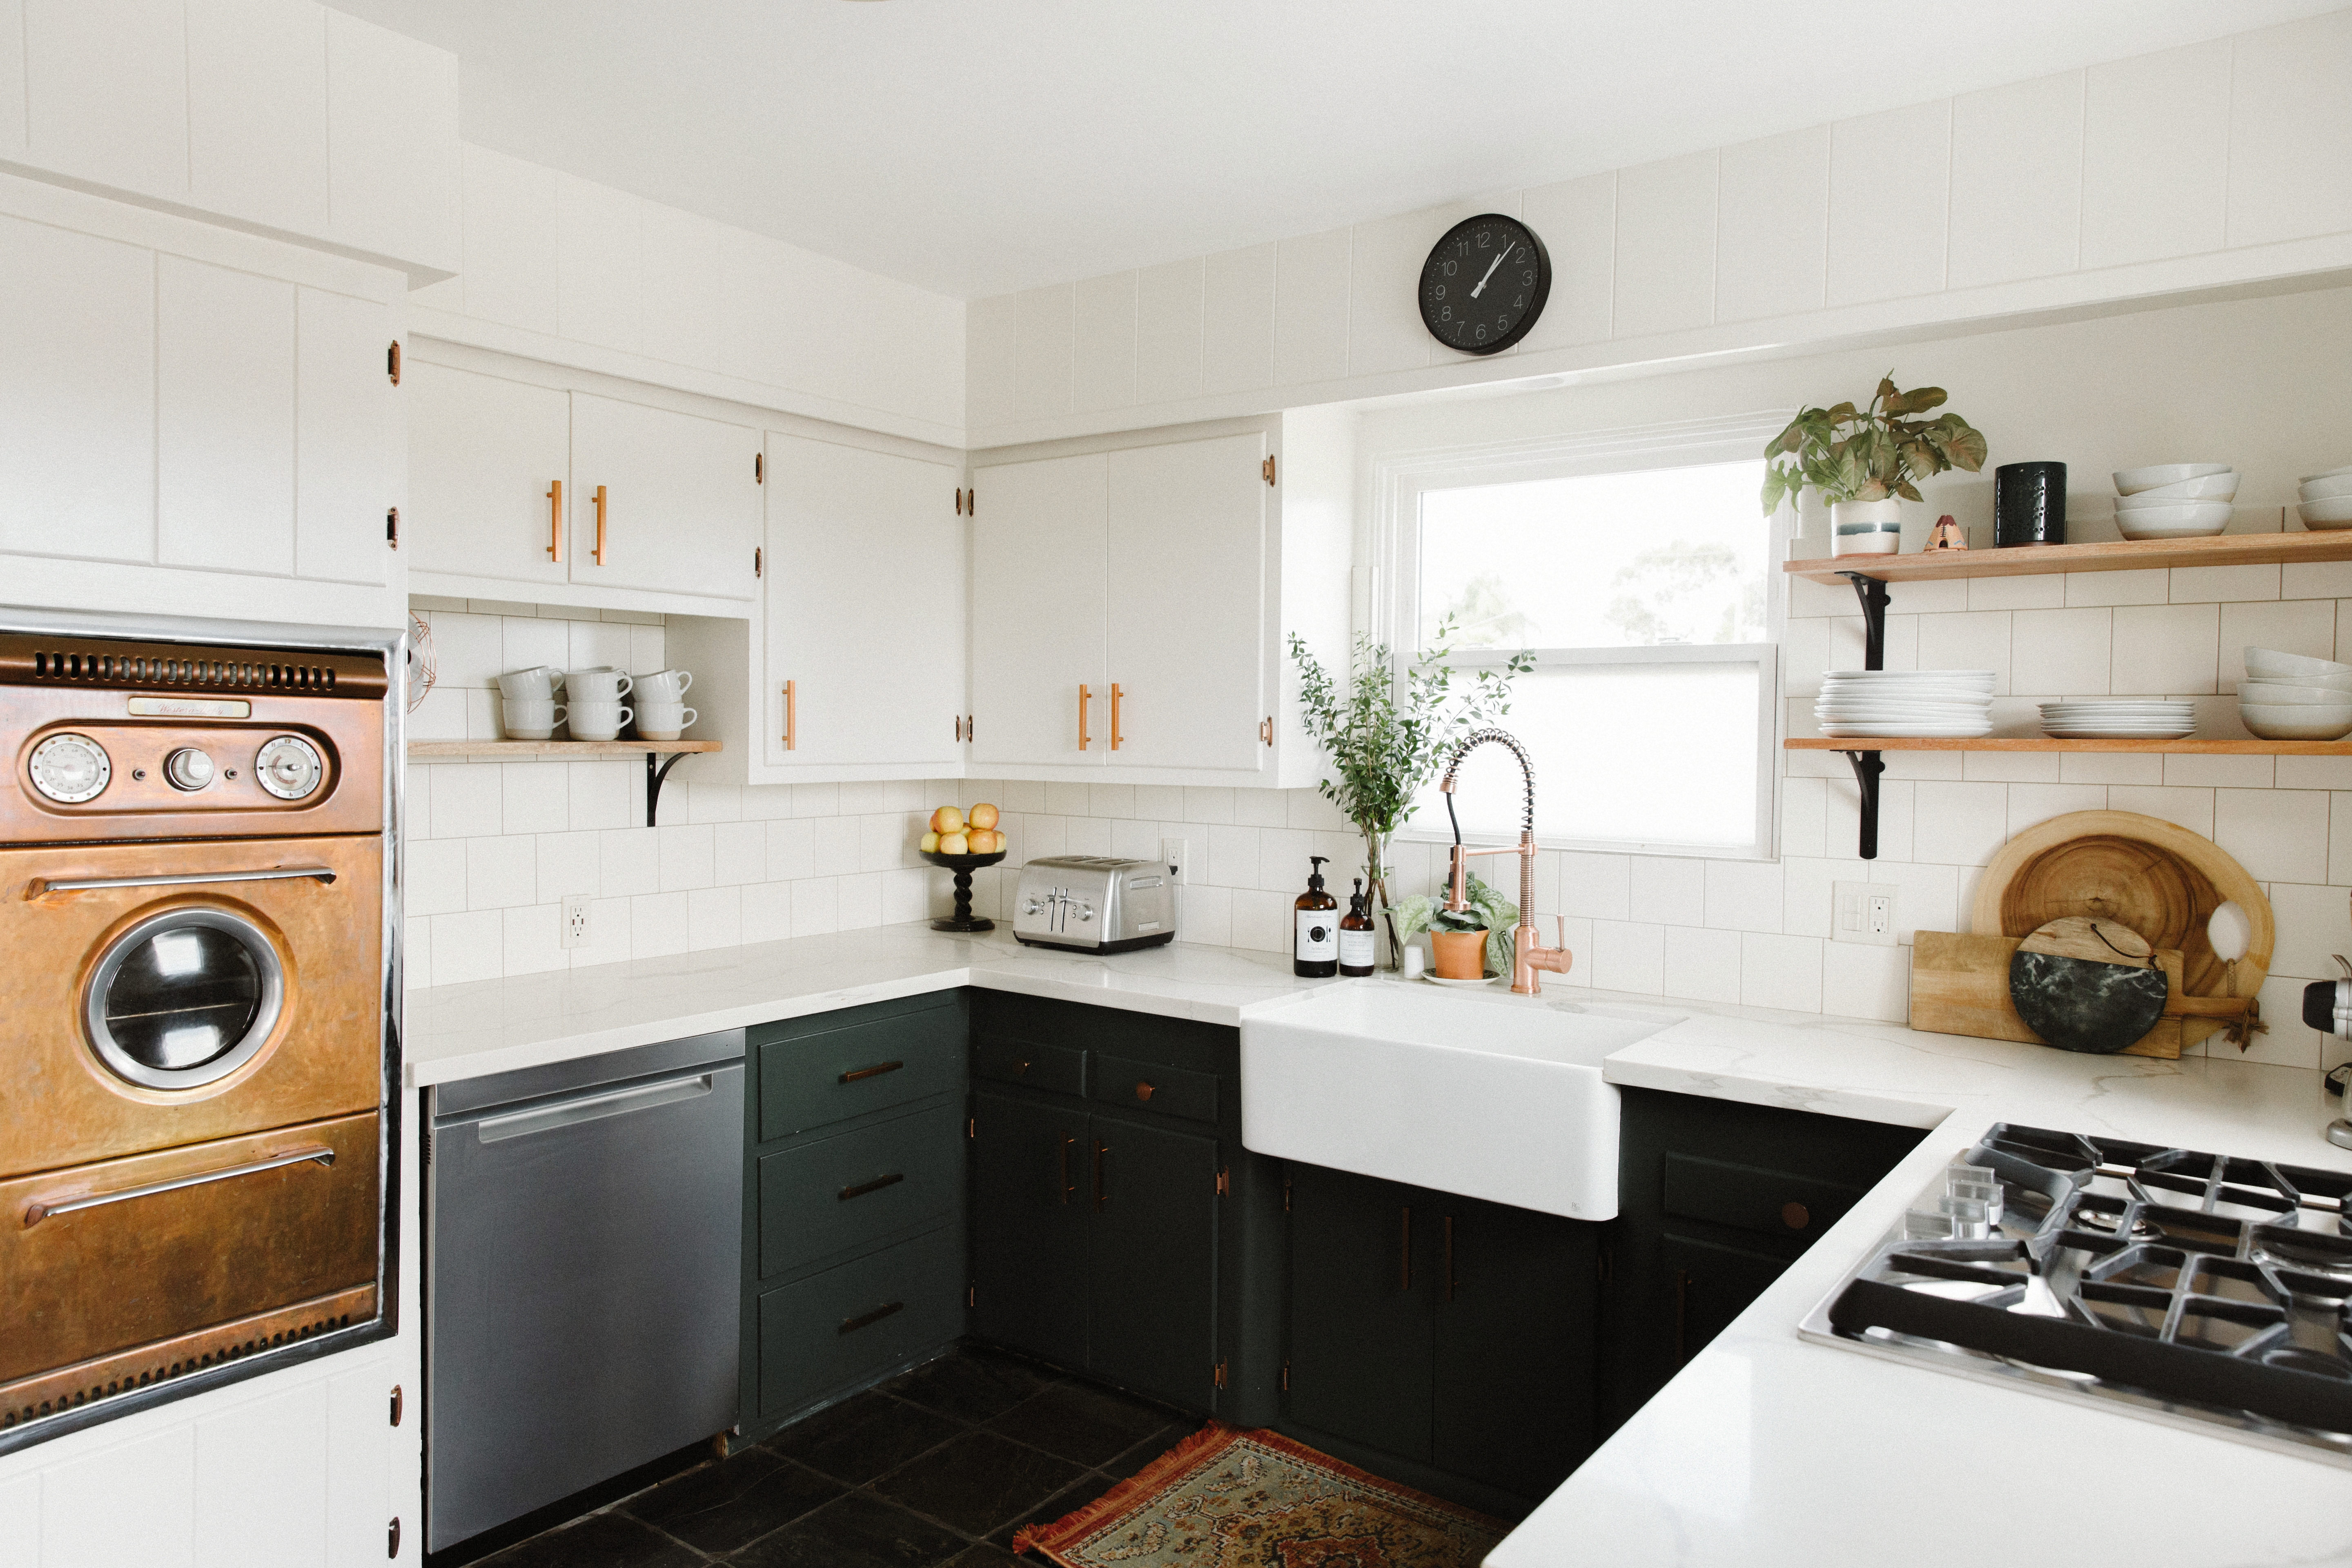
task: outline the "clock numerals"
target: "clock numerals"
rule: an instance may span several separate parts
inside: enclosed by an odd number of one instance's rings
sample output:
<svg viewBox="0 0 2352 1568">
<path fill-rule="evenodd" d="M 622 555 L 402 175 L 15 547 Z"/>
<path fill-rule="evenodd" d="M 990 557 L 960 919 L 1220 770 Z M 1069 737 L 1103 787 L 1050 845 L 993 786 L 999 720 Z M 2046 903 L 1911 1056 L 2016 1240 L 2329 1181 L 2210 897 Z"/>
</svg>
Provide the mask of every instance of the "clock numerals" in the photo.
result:
<svg viewBox="0 0 2352 1568">
<path fill-rule="evenodd" d="M 1420 307 L 1425 326 L 1444 343 L 1465 353 L 1487 354 L 1510 347 L 1530 330 L 1542 310 L 1549 289 L 1549 262 L 1540 241 L 1516 218 L 1490 213 L 1461 223 L 1441 238 L 1431 252 L 1421 275 Z"/>
</svg>

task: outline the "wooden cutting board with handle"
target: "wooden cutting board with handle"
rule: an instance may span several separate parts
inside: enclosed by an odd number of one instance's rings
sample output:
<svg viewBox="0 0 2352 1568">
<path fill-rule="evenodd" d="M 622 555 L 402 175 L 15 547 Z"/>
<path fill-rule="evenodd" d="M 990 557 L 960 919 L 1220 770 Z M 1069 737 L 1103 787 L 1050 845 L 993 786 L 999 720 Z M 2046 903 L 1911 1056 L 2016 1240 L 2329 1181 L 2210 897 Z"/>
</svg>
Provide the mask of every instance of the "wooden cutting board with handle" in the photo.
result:
<svg viewBox="0 0 2352 1568">
<path fill-rule="evenodd" d="M 2018 1014 L 2010 994 L 2011 963 L 2022 938 L 1972 935 L 1920 931 L 1915 933 L 1909 1025 L 1918 1030 L 2037 1044 L 2043 1043 Z M 2168 1059 L 2178 1058 L 2183 1050 L 2183 1017 L 2168 1015 L 2152 1030 L 2117 1053 Z M 2183 956 L 2178 949 L 2157 949 L 2153 956 L 2165 973 L 2170 997 L 2180 998 Z"/>
</svg>

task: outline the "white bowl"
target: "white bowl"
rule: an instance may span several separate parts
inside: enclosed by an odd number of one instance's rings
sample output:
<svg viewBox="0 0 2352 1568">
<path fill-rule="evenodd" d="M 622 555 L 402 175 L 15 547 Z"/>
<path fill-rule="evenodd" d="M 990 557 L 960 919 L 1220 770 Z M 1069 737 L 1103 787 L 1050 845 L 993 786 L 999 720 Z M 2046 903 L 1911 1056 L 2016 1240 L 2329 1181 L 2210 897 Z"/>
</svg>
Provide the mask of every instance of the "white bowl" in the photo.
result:
<svg viewBox="0 0 2352 1568">
<path fill-rule="evenodd" d="M 2352 680 L 2352 664 L 2249 646 L 2242 649 L 2242 663 L 2250 678 L 2304 684 L 2332 684 L 2338 679 Z"/>
<path fill-rule="evenodd" d="M 2239 712 L 2248 730 L 2261 738 L 2278 740 L 2336 740 L 2352 732 L 2352 700 L 2335 706 L 2253 704 L 2241 703 Z"/>
<path fill-rule="evenodd" d="M 2322 471 L 2318 473 L 2301 477 L 2302 482 L 2308 483 L 2315 480 L 2347 476 L 2352 476 L 2352 464 Z"/>
<path fill-rule="evenodd" d="M 2302 502 L 2297 507 L 2298 514 L 2308 529 L 2337 529 L 2352 526 L 2352 494 L 2326 500 Z"/>
<path fill-rule="evenodd" d="M 2352 473 L 2328 477 L 2319 477 L 2303 481 L 2299 488 L 2299 500 L 2305 501 L 2322 500 L 2352 494 Z"/>
<path fill-rule="evenodd" d="M 2162 539 L 2209 536 L 2226 531 L 2234 510 L 2229 501 L 2188 501 L 2134 506 L 2119 502 L 2116 516 L 2117 530 L 2128 540 Z"/>
<path fill-rule="evenodd" d="M 2225 464 L 2182 463 L 2150 466 L 2116 471 L 2112 476 L 2116 490 L 2123 495 L 2133 495 L 2152 489 L 2198 479 L 2232 473 L 2231 466 Z"/>
<path fill-rule="evenodd" d="M 2241 702 L 2251 702 L 2260 705 L 2316 705 L 2334 706 L 2352 702 L 2352 689 L 2342 687 L 2251 679 L 2239 683 L 2238 695 Z"/>
<path fill-rule="evenodd" d="M 2132 493 L 2126 499 L 2135 501 L 2148 502 L 2163 500 L 2232 500 L 2237 492 L 2242 477 L 2231 471 L 2156 486 Z"/>
</svg>

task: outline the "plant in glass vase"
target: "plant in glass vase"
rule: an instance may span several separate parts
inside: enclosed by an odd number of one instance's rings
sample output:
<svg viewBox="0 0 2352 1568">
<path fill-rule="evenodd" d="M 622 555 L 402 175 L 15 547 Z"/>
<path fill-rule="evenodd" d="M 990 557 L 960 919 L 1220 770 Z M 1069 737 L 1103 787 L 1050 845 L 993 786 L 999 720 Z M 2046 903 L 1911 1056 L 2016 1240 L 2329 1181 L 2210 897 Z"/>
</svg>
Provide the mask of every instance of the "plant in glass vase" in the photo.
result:
<svg viewBox="0 0 2352 1568">
<path fill-rule="evenodd" d="M 1432 781 L 1456 741 L 1507 713 L 1510 680 L 1534 668 L 1533 657 L 1522 650 L 1499 666 L 1459 672 L 1445 663 L 1456 628 L 1450 615 L 1439 622 L 1432 645 L 1399 668 L 1389 645 L 1359 634 L 1349 667 L 1336 678 L 1294 633 L 1288 642 L 1300 674 L 1303 727 L 1326 754 L 1333 775 L 1319 781 L 1318 791 L 1345 815 L 1365 839 L 1367 883 L 1388 930 L 1391 968 L 1397 965 L 1402 948 L 1387 886 L 1389 842 L 1415 809 L 1416 795 Z"/>
<path fill-rule="evenodd" d="M 1760 500 L 1768 515 L 1808 489 L 1817 489 L 1832 508 L 1832 554 L 1894 552 L 1900 544 L 1899 500 L 1922 500 L 1914 480 L 1954 468 L 1979 472 L 1988 452 L 1986 437 L 1954 412 L 1931 419 L 1916 418 L 1948 401 L 1945 389 L 1930 386 L 1902 392 L 1890 377 L 1883 379 L 1872 399 L 1859 408 L 1849 401 L 1829 408 L 1807 407 L 1764 448 L 1768 463 Z"/>
</svg>

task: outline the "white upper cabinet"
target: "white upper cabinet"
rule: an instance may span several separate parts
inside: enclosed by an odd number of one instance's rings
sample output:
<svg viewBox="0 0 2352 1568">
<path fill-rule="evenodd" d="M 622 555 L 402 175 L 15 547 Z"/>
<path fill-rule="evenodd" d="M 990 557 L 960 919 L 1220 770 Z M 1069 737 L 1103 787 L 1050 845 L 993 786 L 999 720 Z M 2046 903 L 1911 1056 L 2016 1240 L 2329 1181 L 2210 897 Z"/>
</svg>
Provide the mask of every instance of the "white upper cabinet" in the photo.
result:
<svg viewBox="0 0 2352 1568">
<path fill-rule="evenodd" d="M 321 7 L 280 0 L 187 0 L 188 112 L 187 125 L 190 201 L 202 208 L 298 233 L 322 233 L 328 226 L 327 15 Z"/>
<path fill-rule="evenodd" d="M 391 559 L 387 511 L 402 503 L 400 405 L 387 370 L 389 312 L 381 303 L 304 287 L 296 300 L 296 573 L 302 577 L 380 585 L 387 580 Z"/>
<path fill-rule="evenodd" d="M 766 641 L 765 761 L 774 767 L 858 766 L 916 778 L 956 771 L 963 750 L 957 735 L 965 699 L 965 536 L 955 498 L 961 473 L 947 464 L 800 437 L 769 433 L 764 614 Z M 791 746 L 786 747 L 785 681 L 792 681 Z"/>
<path fill-rule="evenodd" d="M 157 560 L 163 564 L 272 574 L 294 573 L 296 285 L 165 254 L 157 260 Z"/>
<path fill-rule="evenodd" d="M 541 585 L 568 584 L 570 573 L 561 499 L 570 470 L 570 395 L 565 392 L 411 359 L 404 372 L 409 445 L 408 501 L 404 531 L 414 571 Z"/>
<path fill-rule="evenodd" d="M 328 139 L 331 237 L 362 249 L 453 273 L 462 267 L 461 193 L 457 60 L 454 55 L 337 10 L 327 14 Z"/>
<path fill-rule="evenodd" d="M 576 392 L 572 395 L 572 580 L 575 584 L 748 601 L 757 593 L 753 554 L 761 542 L 760 433 L 743 426 Z"/>
<path fill-rule="evenodd" d="M 186 0 L 23 0 L 29 159 L 37 165 L 79 179 L 149 195 L 184 200 L 189 190 Z"/>
<path fill-rule="evenodd" d="M 975 472 L 971 584 L 972 762 L 977 768 L 1099 766 L 1108 755 L 1108 694 L 1106 683 L 1108 579 L 1106 574 L 1108 459 L 1099 453 L 992 466 Z"/>
</svg>

